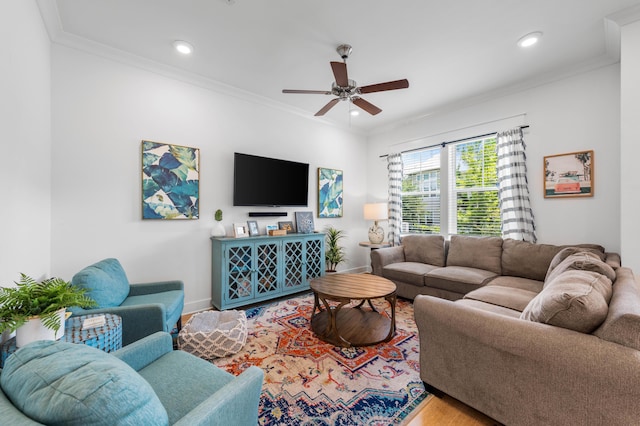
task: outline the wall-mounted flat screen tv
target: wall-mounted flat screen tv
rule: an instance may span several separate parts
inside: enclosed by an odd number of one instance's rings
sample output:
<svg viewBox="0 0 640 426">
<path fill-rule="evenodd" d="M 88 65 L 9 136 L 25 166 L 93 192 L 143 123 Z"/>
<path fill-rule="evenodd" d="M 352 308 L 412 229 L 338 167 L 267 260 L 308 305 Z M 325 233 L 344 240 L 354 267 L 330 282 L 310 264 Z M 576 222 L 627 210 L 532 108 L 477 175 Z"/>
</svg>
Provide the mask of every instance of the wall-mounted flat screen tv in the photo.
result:
<svg viewBox="0 0 640 426">
<path fill-rule="evenodd" d="M 234 173 L 233 206 L 308 206 L 308 196 L 309 164 L 239 153 L 234 153 Z"/>
</svg>

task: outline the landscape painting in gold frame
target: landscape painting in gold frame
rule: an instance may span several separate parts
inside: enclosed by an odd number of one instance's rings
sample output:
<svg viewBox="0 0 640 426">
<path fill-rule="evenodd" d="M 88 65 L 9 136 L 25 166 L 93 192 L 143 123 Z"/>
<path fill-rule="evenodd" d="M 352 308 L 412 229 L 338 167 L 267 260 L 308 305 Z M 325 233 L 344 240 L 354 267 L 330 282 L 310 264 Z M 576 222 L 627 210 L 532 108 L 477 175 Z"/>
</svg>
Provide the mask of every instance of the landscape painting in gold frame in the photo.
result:
<svg viewBox="0 0 640 426">
<path fill-rule="evenodd" d="M 587 150 L 563 154 L 553 155 L 544 157 L 544 198 L 588 197 L 592 197 L 594 193 L 594 150 Z"/>
</svg>

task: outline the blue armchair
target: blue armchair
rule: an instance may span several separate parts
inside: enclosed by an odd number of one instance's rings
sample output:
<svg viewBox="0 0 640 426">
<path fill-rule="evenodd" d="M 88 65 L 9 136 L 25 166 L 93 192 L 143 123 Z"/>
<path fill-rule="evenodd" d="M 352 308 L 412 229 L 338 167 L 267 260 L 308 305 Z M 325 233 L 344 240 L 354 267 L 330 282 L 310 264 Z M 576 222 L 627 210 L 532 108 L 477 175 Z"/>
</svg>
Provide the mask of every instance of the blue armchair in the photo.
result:
<svg viewBox="0 0 640 426">
<path fill-rule="evenodd" d="M 203 425 L 245 426 L 258 424 L 258 411 L 264 372 L 253 365 L 236 377 L 209 363 L 186 352 L 172 350 L 172 338 L 168 333 L 158 332 L 110 354 L 88 346 L 58 341 L 37 341 L 23 347 L 9 357 L 0 375 L 0 418 L 3 425 L 71 424 L 116 426 L 129 424 L 194 426 Z"/>
<path fill-rule="evenodd" d="M 116 259 L 111 258 L 102 260 L 79 271 L 72 279 L 73 285 L 87 289 L 87 295 L 98 302 L 98 308 L 86 309 L 75 307 L 68 308 L 74 316 L 98 313 L 112 313 L 118 315 L 122 318 L 122 339 L 125 346 L 155 332 L 160 331 L 170 332 L 175 324 L 180 330 L 182 311 L 184 307 L 184 285 L 182 281 L 171 281 L 136 284 L 130 284 L 120 262 Z"/>
</svg>

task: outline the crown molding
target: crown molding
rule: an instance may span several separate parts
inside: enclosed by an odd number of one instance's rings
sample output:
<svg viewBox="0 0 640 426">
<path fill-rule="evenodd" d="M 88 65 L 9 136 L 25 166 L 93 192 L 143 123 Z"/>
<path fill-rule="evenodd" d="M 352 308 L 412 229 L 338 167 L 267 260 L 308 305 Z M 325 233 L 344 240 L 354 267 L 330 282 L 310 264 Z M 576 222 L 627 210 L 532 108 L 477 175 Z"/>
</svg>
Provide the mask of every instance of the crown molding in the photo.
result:
<svg viewBox="0 0 640 426">
<path fill-rule="evenodd" d="M 360 129 L 344 125 L 327 119 L 310 116 L 309 112 L 256 94 L 182 69 L 164 64 L 69 33 L 63 29 L 56 2 L 51 0 L 36 0 L 46 29 L 52 43 L 143 70 L 186 83 L 227 96 L 299 116 L 311 121 L 340 129 L 358 136 L 366 136 L 366 132 Z"/>
</svg>

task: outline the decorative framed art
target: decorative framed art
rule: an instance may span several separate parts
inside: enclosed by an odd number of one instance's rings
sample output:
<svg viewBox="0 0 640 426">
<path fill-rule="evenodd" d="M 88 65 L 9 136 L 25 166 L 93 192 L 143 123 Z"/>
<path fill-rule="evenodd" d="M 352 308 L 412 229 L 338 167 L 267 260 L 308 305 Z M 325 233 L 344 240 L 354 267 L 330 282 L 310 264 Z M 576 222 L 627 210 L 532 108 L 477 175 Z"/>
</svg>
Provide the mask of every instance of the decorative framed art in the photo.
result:
<svg viewBox="0 0 640 426">
<path fill-rule="evenodd" d="M 594 150 L 590 150 L 547 156 L 544 157 L 544 198 L 550 198 L 583 197 L 592 197 L 594 192 Z"/>
<path fill-rule="evenodd" d="M 290 233 L 294 233 L 295 231 L 294 232 L 293 222 L 289 221 L 281 221 L 279 222 L 278 223 L 278 229 L 286 230 L 288 234 Z"/>
<path fill-rule="evenodd" d="M 199 219 L 199 164 L 200 158 L 199 149 L 195 148 L 143 140 L 142 145 L 142 219 Z"/>
<path fill-rule="evenodd" d="M 318 168 L 318 218 L 334 218 L 343 216 L 343 174 L 342 170 L 323 168 Z"/>
<path fill-rule="evenodd" d="M 270 230 L 276 230 L 278 229 L 278 225 L 270 224 L 272 225 L 266 225 L 266 231 L 268 235 Z"/>
<path fill-rule="evenodd" d="M 295 212 L 296 228 L 298 233 L 314 233 L 314 227 L 313 212 L 309 211 L 305 211 L 303 212 Z"/>
<path fill-rule="evenodd" d="M 235 238 L 237 238 L 248 237 L 249 235 L 247 224 L 243 223 L 234 223 L 233 226 L 233 234 Z"/>
<path fill-rule="evenodd" d="M 259 234 L 259 230 L 258 226 L 257 221 L 251 220 L 252 221 L 247 221 L 248 231 L 249 235 L 252 236 L 258 236 Z"/>
</svg>

